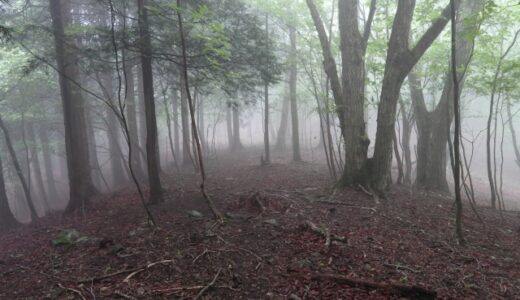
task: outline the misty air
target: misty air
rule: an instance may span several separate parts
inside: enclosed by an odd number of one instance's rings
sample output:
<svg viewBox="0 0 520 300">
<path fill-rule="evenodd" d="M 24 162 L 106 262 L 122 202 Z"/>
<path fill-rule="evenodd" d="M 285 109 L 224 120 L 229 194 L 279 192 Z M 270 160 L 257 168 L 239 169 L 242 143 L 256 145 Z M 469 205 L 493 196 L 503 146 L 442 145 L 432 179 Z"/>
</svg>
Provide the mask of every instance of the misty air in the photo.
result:
<svg viewBox="0 0 520 300">
<path fill-rule="evenodd" d="M 520 299 L 520 2 L 511 0 L 0 0 L 0 299 L 308 299 Z"/>
</svg>

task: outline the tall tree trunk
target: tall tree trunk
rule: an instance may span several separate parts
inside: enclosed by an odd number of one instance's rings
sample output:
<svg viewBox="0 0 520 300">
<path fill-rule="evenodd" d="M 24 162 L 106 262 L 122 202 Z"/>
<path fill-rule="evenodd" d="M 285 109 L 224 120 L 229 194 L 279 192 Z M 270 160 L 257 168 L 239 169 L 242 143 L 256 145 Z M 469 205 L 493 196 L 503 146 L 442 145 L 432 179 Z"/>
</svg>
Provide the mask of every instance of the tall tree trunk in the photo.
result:
<svg viewBox="0 0 520 300">
<path fill-rule="evenodd" d="M 411 134 L 413 127 L 414 118 L 410 114 L 406 112 L 406 109 L 403 104 L 401 104 L 402 117 L 403 123 L 403 127 L 402 140 L 401 142 L 403 150 L 404 166 L 404 184 L 411 185 L 412 171 L 412 164 L 411 151 L 410 146 Z"/>
<path fill-rule="evenodd" d="M 507 112 L 509 127 L 512 139 L 513 147 L 516 159 L 516 164 L 517 162 L 518 167 L 520 167 L 520 147 L 517 140 L 517 136 L 516 131 L 514 125 L 514 120 L 512 116 L 511 109 L 511 105 L 510 100 L 506 101 L 507 108 Z"/>
<path fill-rule="evenodd" d="M 296 92 L 297 76 L 297 63 L 296 56 L 297 58 L 296 37 L 296 31 L 294 27 L 289 27 L 290 45 L 290 76 L 289 83 L 291 111 L 292 138 L 293 161 L 302 161 L 300 150 L 299 132 L 298 109 L 297 96 Z"/>
<path fill-rule="evenodd" d="M 160 170 L 159 159 L 157 135 L 157 125 L 155 109 L 152 64 L 152 52 L 151 39 L 148 25 L 147 4 L 147 0 L 138 0 L 139 28 L 141 59 L 144 97 L 146 122 L 146 144 L 147 164 L 149 187 L 149 198 L 151 203 L 157 203 L 162 201 L 162 188 L 159 174 Z"/>
<path fill-rule="evenodd" d="M 132 161 L 132 165 L 134 170 L 137 177 L 140 181 L 144 180 L 146 177 L 145 173 L 143 170 L 142 155 L 141 157 L 140 151 L 138 131 L 137 114 L 136 102 L 135 87 L 134 64 L 130 62 L 124 64 L 126 77 L 127 104 L 126 109 L 130 143 L 133 150 Z"/>
<path fill-rule="evenodd" d="M 286 90 L 284 93 L 282 107 L 280 120 L 280 124 L 277 135 L 277 141 L 275 147 L 275 149 L 279 150 L 283 150 L 286 148 L 287 132 L 288 124 L 288 120 L 290 101 L 289 92 L 288 94 Z M 289 74 L 287 77 L 289 78 Z"/>
<path fill-rule="evenodd" d="M 42 147 L 43 161 L 45 170 L 45 174 L 47 185 L 48 194 L 50 199 L 54 199 L 54 201 L 58 200 L 59 198 L 56 186 L 56 183 L 52 165 L 53 165 L 51 154 L 51 145 L 49 139 L 49 135 L 47 126 L 43 124 L 40 124 L 38 134 L 40 138 L 40 142 Z"/>
<path fill-rule="evenodd" d="M 401 87 L 404 79 L 442 31 L 448 22 L 450 13 L 450 5 L 445 7 L 440 17 L 435 20 L 418 41 L 414 48 L 410 50 L 409 45 L 411 25 L 415 8 L 415 0 L 408 1 L 399 1 L 393 24 L 388 48 L 380 102 L 378 110 L 376 139 L 373 160 L 367 172 L 370 176 L 370 185 L 378 194 L 385 194 L 388 187 L 388 183 L 387 178 L 391 164 L 393 135 L 395 125 L 397 105 Z"/>
<path fill-rule="evenodd" d="M 9 206 L 8 200 L 6 192 L 4 176 L 3 171 L 3 164 L 0 156 L 0 231 L 12 228 L 18 225 L 18 221 L 14 216 Z"/>
<path fill-rule="evenodd" d="M 108 191 L 109 187 L 105 179 L 101 166 L 99 162 L 97 148 L 97 142 L 95 128 L 95 123 L 94 112 L 91 110 L 93 109 L 91 106 L 90 110 L 86 111 L 87 125 L 87 135 L 89 143 L 88 146 L 89 157 L 91 166 L 91 171 L 93 174 L 93 182 L 96 187 L 100 188 L 104 185 Z"/>
<path fill-rule="evenodd" d="M 138 118 L 137 117 L 138 123 L 138 136 L 140 153 L 143 163 L 146 164 L 147 157 L 146 154 L 142 149 L 145 149 L 147 132 L 146 124 L 145 103 L 143 84 L 143 75 L 141 64 L 139 64 L 137 71 L 138 76 L 137 77 L 137 81 L 138 105 L 136 105 L 136 109 Z M 143 169 L 146 170 L 146 168 Z"/>
<path fill-rule="evenodd" d="M 0 117 L 0 127 L 4 134 L 6 145 L 8 149 L 14 168 L 22 186 L 26 201 L 30 211 L 31 218 L 34 222 L 38 217 L 38 216 L 33 199 L 31 196 L 30 190 L 19 163 L 15 150 L 14 150 L 12 141 L 10 137 L 9 132 L 6 126 Z"/>
<path fill-rule="evenodd" d="M 67 42 L 67 37 L 65 34 L 65 28 L 70 22 L 70 10 L 68 1 L 58 0 L 50 0 L 50 7 L 55 45 L 56 57 L 59 73 L 59 82 L 61 93 L 64 119 L 66 152 L 70 192 L 70 198 L 66 210 L 67 212 L 71 212 L 81 207 L 89 202 L 90 197 L 97 193 L 92 181 L 89 159 L 84 106 L 84 102 L 78 84 L 79 73 L 75 48 L 72 44 Z"/>
<path fill-rule="evenodd" d="M 122 157 L 122 151 L 119 144 L 120 136 L 120 127 L 115 113 L 112 108 L 107 106 L 106 109 L 106 120 L 107 130 L 106 130 L 109 154 L 113 187 L 117 188 L 123 186 L 128 181 L 124 174 L 124 169 L 123 165 L 124 161 L 124 157 Z M 115 99 L 115 92 L 113 84 L 113 78 L 111 73 L 107 70 L 101 77 L 103 81 L 102 83 L 104 87 L 104 95 L 105 99 L 110 105 L 114 107 L 116 106 Z"/>
<path fill-rule="evenodd" d="M 204 113 L 205 115 L 204 104 L 205 104 L 204 97 L 199 92 L 198 96 L 197 115 L 197 119 L 199 131 L 199 136 L 201 144 L 203 151 L 203 153 L 206 153 L 208 148 L 207 145 L 207 140 L 205 124 L 205 120 Z"/>
<path fill-rule="evenodd" d="M 228 141 L 228 146 L 231 151 L 233 148 L 233 126 L 232 111 L 231 104 L 228 103 L 226 109 L 226 125 Z"/>
<path fill-rule="evenodd" d="M 402 184 L 403 182 L 404 175 L 403 164 L 400 153 L 399 152 L 399 139 L 398 135 L 399 134 L 394 131 L 393 136 L 393 144 L 394 156 L 397 162 L 398 172 L 398 177 L 396 181 L 397 184 Z"/>
<path fill-rule="evenodd" d="M 173 90 L 172 95 L 172 110 L 173 126 L 174 146 L 174 150 L 177 155 L 180 155 L 180 145 L 179 118 L 179 103 L 178 94 L 177 90 Z"/>
<path fill-rule="evenodd" d="M 445 193 L 449 193 L 449 188 L 446 176 L 448 132 L 453 118 L 453 113 L 450 108 L 453 101 L 453 82 L 450 78 L 450 72 L 447 73 L 445 83 L 441 97 L 436 107 L 433 111 L 428 111 L 425 102 L 420 81 L 413 70 L 408 76 L 408 81 L 413 105 L 417 128 L 418 137 L 417 146 L 417 161 L 415 185 L 417 188 Z M 459 78 L 460 86 L 459 93 L 462 92 L 464 84 L 464 73 L 470 62 L 472 55 L 474 44 L 473 40 L 465 38 L 460 38 L 456 39 L 457 47 L 456 59 L 461 70 L 459 74 Z M 458 21 L 458 34 L 472 30 L 477 29 L 479 25 L 472 22 L 464 22 L 465 18 L 473 16 L 477 12 L 481 10 L 485 1 L 481 0 L 477 1 L 464 1 Z"/>
<path fill-rule="evenodd" d="M 189 113 L 187 99 L 187 93 L 185 87 L 185 79 L 181 74 L 181 87 L 180 85 L 181 93 L 181 111 L 182 133 L 182 138 L 183 144 L 182 142 L 183 152 L 183 165 L 187 166 L 193 163 L 191 156 L 191 133 L 189 121 Z"/>
<path fill-rule="evenodd" d="M 231 150 L 235 151 L 243 149 L 243 146 L 241 142 L 240 133 L 240 108 L 238 104 L 234 104 L 232 108 L 233 132 L 233 140 Z"/>
<path fill-rule="evenodd" d="M 31 161 L 33 167 L 32 169 L 36 183 L 40 198 L 45 209 L 45 213 L 52 210 L 50 206 L 49 199 L 48 195 L 46 191 L 42 173 L 41 171 L 41 167 L 38 150 L 36 138 L 34 130 L 34 124 L 31 122 L 27 124 L 27 131 Z"/>
</svg>

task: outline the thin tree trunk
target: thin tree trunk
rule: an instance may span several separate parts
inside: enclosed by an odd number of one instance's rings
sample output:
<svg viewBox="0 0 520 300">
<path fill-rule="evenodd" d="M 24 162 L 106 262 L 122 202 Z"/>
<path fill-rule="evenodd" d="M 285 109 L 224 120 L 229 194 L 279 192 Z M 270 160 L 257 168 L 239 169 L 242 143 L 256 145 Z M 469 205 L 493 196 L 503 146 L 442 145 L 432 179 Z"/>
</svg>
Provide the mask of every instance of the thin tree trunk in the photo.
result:
<svg viewBox="0 0 520 300">
<path fill-rule="evenodd" d="M 240 131 L 240 114 L 239 107 L 238 105 L 234 105 L 232 109 L 233 129 L 233 136 L 232 151 L 235 151 L 243 149 L 243 146 L 241 142 Z"/>
<path fill-rule="evenodd" d="M 264 114 L 265 112 L 264 119 L 264 150 L 265 158 L 262 163 L 269 164 L 270 164 L 270 151 L 269 130 L 269 87 L 268 83 L 265 83 L 264 90 L 264 107 L 265 105 Z"/>
<path fill-rule="evenodd" d="M 0 156 L 0 231 L 8 229 L 15 227 L 19 224 L 17 220 L 10 209 L 6 192 L 4 176 L 3 171 L 3 164 Z"/>
<path fill-rule="evenodd" d="M 180 144 L 179 117 L 179 99 L 177 90 L 173 90 L 172 95 L 172 108 L 173 126 L 174 146 L 174 150 L 177 155 L 180 155 Z M 181 162 L 177 162 L 177 164 L 179 163 Z"/>
<path fill-rule="evenodd" d="M 507 123 L 508 121 L 513 144 L 513 147 L 516 159 L 516 163 L 520 169 L 520 147 L 517 140 L 517 136 L 515 128 L 513 122 L 514 122 L 511 111 L 511 104 L 509 100 L 506 102 L 507 108 L 507 112 L 508 118 Z"/>
<path fill-rule="evenodd" d="M 230 150 L 233 150 L 233 124 L 232 111 L 231 104 L 227 104 L 226 111 L 226 123 L 228 142 L 228 146 Z"/>
<path fill-rule="evenodd" d="M 290 45 L 290 74 L 289 83 L 291 111 L 292 138 L 293 161 L 302 161 L 300 150 L 299 132 L 298 109 L 297 96 L 296 92 L 297 76 L 297 63 L 296 56 L 297 58 L 296 37 L 296 31 L 294 27 L 289 27 Z"/>
<path fill-rule="evenodd" d="M 284 92 L 280 122 L 280 124 L 277 135 L 277 140 L 276 144 L 275 149 L 280 150 L 285 150 L 286 146 L 287 137 L 288 119 L 290 104 L 290 99 L 289 94 L 286 89 Z M 288 73 L 287 77 L 289 78 L 290 76 Z"/>
<path fill-rule="evenodd" d="M 40 138 L 40 142 L 42 147 L 43 159 L 44 166 L 45 170 L 45 175 L 47 183 L 47 187 L 49 198 L 55 201 L 59 199 L 58 193 L 57 191 L 55 178 L 52 166 L 51 147 L 49 139 L 48 130 L 47 125 L 40 124 L 38 134 Z"/>
<path fill-rule="evenodd" d="M 29 145 L 30 154 L 33 168 L 32 168 L 35 178 L 38 191 L 39 191 L 40 199 L 42 202 L 46 212 L 52 211 L 50 206 L 49 199 L 48 195 L 46 191 L 42 173 L 41 170 L 41 166 L 38 152 L 36 143 L 37 143 L 34 130 L 34 125 L 30 122 L 27 126 L 27 130 Z"/>
<path fill-rule="evenodd" d="M 6 145 L 10 154 L 12 162 L 14 167 L 23 189 L 27 204 L 29 208 L 32 220 L 35 221 L 38 217 L 38 215 L 26 180 L 24 176 L 15 152 L 8 130 L 5 125 L 1 117 L 0 118 L 0 127 L 4 134 Z"/>
<path fill-rule="evenodd" d="M 158 149 L 157 130 L 157 125 L 155 109 L 154 94 L 154 87 L 152 65 L 152 58 L 151 39 L 148 25 L 147 4 L 147 0 L 138 0 L 139 26 L 139 32 L 141 40 L 141 59 L 144 97 L 145 103 L 145 110 L 147 134 L 146 143 L 147 164 L 149 184 L 149 197 L 151 203 L 157 203 L 163 201 L 162 194 L 163 193 L 159 175 L 160 171 L 160 166 Z"/>
<path fill-rule="evenodd" d="M 146 177 L 143 167 L 142 157 L 140 153 L 138 130 L 137 115 L 136 103 L 135 86 L 134 66 L 133 62 L 128 62 L 124 64 L 126 77 L 127 107 L 126 105 L 127 110 L 129 135 L 130 142 L 132 147 L 134 151 L 134 155 L 132 155 L 132 162 L 133 168 L 137 177 L 140 181 L 144 180 Z"/>
<path fill-rule="evenodd" d="M 194 163 L 191 154 L 191 134 L 189 122 L 189 112 L 187 100 L 187 93 L 185 87 L 185 78 L 181 73 L 181 87 L 180 85 L 181 93 L 181 112 L 182 132 L 182 136 L 183 144 L 182 142 L 183 150 L 183 165 L 186 166 Z"/>
</svg>

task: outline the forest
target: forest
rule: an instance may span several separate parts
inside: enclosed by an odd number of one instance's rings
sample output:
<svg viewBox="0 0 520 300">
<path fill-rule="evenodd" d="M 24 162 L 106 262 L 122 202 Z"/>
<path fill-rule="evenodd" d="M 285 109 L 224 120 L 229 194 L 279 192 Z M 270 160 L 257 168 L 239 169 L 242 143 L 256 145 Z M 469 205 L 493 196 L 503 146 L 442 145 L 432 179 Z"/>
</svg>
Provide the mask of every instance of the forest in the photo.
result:
<svg viewBox="0 0 520 300">
<path fill-rule="evenodd" d="M 520 1 L 509 0 L 0 0 L 0 299 L 462 299 L 520 299 L 520 135 Z"/>
</svg>

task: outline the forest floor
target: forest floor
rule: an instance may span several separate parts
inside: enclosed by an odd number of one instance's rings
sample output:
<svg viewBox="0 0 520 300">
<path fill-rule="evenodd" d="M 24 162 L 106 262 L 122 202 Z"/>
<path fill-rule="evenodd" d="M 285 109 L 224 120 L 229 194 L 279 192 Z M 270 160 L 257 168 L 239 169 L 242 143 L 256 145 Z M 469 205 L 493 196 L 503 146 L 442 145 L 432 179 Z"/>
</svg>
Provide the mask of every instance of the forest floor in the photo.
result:
<svg viewBox="0 0 520 300">
<path fill-rule="evenodd" d="M 178 299 L 189 298 L 212 299 L 433 299 L 520 299 L 520 214 L 513 212 L 504 213 L 503 217 L 487 208 L 478 208 L 484 226 L 468 207 L 463 220 L 467 246 L 459 246 L 455 238 L 452 199 L 439 196 L 414 193 L 403 187 L 394 187 L 387 197 L 377 202 L 363 191 L 354 189 L 334 191 L 325 166 L 311 163 L 289 163 L 281 154 L 275 155 L 274 164 L 259 167 L 260 154 L 242 153 L 208 161 L 208 192 L 226 217 L 225 223 L 217 227 L 198 189 L 198 176 L 188 171 L 181 175 L 164 177 L 166 201 L 151 208 L 158 223 L 155 228 L 148 227 L 134 189 L 123 190 L 111 196 L 98 199 L 84 212 L 64 217 L 58 215 L 42 219 L 38 223 L 0 234 L 0 299 Z"/>
</svg>

